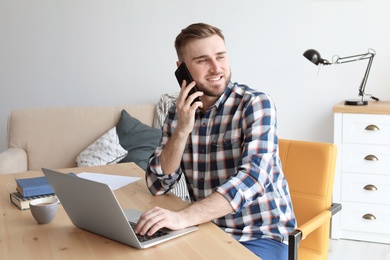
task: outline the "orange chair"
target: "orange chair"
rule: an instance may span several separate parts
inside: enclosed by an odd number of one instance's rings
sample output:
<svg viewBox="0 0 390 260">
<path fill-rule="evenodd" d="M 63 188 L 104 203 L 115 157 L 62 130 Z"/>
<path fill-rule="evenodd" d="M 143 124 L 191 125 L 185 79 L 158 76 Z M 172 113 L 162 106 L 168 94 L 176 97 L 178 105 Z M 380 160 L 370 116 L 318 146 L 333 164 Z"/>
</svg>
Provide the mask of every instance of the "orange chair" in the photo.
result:
<svg viewBox="0 0 390 260">
<path fill-rule="evenodd" d="M 328 143 L 311 142 L 279 139 L 280 154 L 283 170 L 289 184 L 294 210 L 297 219 L 298 227 L 289 237 L 289 259 L 297 259 L 302 260 L 327 259 L 328 251 L 330 227 L 330 220 L 332 216 L 341 210 L 341 204 L 336 204 L 332 205 L 332 197 L 337 151 L 336 145 Z"/>
</svg>

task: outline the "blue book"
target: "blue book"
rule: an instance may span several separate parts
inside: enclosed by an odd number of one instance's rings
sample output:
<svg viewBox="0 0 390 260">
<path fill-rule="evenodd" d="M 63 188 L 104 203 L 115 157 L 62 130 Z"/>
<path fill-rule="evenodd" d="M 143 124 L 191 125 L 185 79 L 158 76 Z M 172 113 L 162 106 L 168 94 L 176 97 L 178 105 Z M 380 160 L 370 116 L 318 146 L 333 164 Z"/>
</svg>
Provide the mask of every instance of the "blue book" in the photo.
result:
<svg viewBox="0 0 390 260">
<path fill-rule="evenodd" d="M 41 195 L 54 194 L 54 191 L 48 182 L 45 176 L 41 176 L 43 177 L 26 178 L 22 179 L 15 179 L 15 180 L 17 184 L 17 191 L 24 197 L 39 196 Z"/>
</svg>

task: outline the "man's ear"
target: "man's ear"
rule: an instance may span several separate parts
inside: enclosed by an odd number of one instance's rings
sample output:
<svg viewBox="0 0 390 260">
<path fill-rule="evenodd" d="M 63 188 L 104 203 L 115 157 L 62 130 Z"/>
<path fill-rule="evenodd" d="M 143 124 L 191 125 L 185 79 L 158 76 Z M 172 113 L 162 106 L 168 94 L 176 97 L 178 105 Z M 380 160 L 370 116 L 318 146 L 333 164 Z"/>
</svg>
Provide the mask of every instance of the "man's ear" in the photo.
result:
<svg viewBox="0 0 390 260">
<path fill-rule="evenodd" d="M 180 66 L 182 62 L 180 61 L 176 61 L 177 68 L 178 67 Z"/>
</svg>

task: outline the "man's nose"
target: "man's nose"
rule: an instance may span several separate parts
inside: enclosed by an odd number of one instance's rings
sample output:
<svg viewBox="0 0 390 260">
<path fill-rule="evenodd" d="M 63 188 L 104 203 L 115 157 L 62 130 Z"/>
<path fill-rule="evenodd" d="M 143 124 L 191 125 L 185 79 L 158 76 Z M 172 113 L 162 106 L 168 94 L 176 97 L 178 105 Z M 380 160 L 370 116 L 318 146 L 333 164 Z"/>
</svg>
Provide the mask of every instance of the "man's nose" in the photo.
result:
<svg viewBox="0 0 390 260">
<path fill-rule="evenodd" d="M 210 63 L 210 71 L 213 72 L 217 72 L 218 70 L 218 66 L 219 68 L 217 60 L 213 59 L 212 59 Z"/>
</svg>

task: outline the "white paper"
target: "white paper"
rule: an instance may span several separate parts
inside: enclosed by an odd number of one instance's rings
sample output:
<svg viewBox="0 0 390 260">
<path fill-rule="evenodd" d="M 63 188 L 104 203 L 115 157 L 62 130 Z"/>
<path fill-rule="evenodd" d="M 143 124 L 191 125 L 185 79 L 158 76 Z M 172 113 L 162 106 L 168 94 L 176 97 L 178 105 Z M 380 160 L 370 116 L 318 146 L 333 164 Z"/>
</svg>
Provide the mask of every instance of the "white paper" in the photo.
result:
<svg viewBox="0 0 390 260">
<path fill-rule="evenodd" d="M 123 176 L 107 174 L 96 173 L 86 172 L 82 172 L 78 174 L 76 176 L 86 179 L 102 183 L 109 185 L 112 190 L 115 190 L 132 183 L 141 179 L 140 177 Z"/>
</svg>

